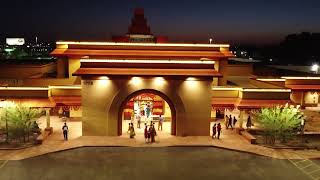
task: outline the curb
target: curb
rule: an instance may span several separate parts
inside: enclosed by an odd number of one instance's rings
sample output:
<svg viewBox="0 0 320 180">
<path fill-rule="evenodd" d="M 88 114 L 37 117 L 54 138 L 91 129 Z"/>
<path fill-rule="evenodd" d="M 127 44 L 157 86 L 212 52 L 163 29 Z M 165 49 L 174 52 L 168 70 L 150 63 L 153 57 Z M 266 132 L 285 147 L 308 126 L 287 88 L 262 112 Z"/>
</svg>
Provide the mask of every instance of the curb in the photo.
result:
<svg viewBox="0 0 320 180">
<path fill-rule="evenodd" d="M 110 148 L 114 147 L 131 148 L 165 148 L 184 147 L 186 148 L 191 147 L 201 147 L 216 148 L 221 149 L 238 152 L 242 153 L 253 154 L 251 155 L 261 156 L 269 158 L 278 159 L 284 159 L 286 158 L 281 158 L 273 157 L 248 151 L 236 149 L 232 149 L 230 148 L 217 146 L 211 145 L 179 145 L 161 146 L 153 146 L 147 147 L 143 146 L 143 147 L 132 146 L 128 146 L 122 145 L 124 146 L 118 145 L 109 145 L 111 146 L 105 145 L 100 146 L 94 145 L 80 145 L 82 146 L 73 147 L 65 149 L 55 150 L 57 151 L 47 152 L 42 154 L 38 154 L 31 157 L 21 158 L 23 159 L 14 160 L 12 161 L 17 161 L 21 160 L 28 159 L 45 155 L 50 154 L 52 154 L 67 151 L 77 149 L 91 147 L 105 147 Z"/>
<path fill-rule="evenodd" d="M 37 145 L 28 145 L 28 146 L 13 148 L 7 148 L 3 147 L 5 148 L 0 148 L 0 152 L 2 150 L 20 150 L 29 148 L 39 146 Z"/>
</svg>

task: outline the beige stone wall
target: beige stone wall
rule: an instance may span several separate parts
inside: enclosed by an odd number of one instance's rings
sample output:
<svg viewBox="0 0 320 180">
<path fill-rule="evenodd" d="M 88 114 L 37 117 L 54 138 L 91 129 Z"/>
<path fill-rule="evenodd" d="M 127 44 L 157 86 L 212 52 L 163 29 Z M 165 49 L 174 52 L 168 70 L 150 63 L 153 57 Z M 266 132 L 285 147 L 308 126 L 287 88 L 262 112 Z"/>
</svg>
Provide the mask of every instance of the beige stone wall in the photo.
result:
<svg viewBox="0 0 320 180">
<path fill-rule="evenodd" d="M 222 98 L 238 98 L 239 96 L 239 90 L 212 90 L 211 95 L 211 97 Z"/>
<path fill-rule="evenodd" d="M 277 88 L 284 87 L 284 83 L 282 82 L 283 83 L 282 87 L 280 83 L 279 85 L 277 84 L 276 84 L 264 81 L 260 81 L 255 79 L 250 79 L 249 82 L 250 84 L 256 86 L 258 88 Z"/>
<path fill-rule="evenodd" d="M 304 105 L 304 100 L 303 95 L 304 97 L 304 92 L 302 91 L 292 91 L 290 95 L 291 102 L 292 100 L 293 102 L 302 106 Z"/>
<path fill-rule="evenodd" d="M 56 64 L 57 63 L 48 63 L 50 64 L 40 65 L 4 65 L 1 69 L 0 74 L 0 78 L 10 78 L 15 79 L 18 77 L 21 79 L 29 78 L 33 76 L 40 76 L 40 77 L 46 74 L 56 72 L 57 67 Z"/>
<path fill-rule="evenodd" d="M 166 120 L 171 120 L 171 116 L 172 116 L 170 107 L 167 102 L 163 101 L 165 102 L 164 107 L 164 115 L 163 115 Z"/>
<path fill-rule="evenodd" d="M 318 104 L 319 100 L 319 96 L 318 93 L 314 92 L 312 92 L 308 91 L 310 92 L 305 92 L 304 95 L 304 100 L 305 104 L 308 104 L 313 105 Z"/>
<path fill-rule="evenodd" d="M 172 80 L 158 81 L 153 78 L 145 79 L 140 79 L 133 81 L 124 78 L 122 79 L 111 79 L 109 80 L 83 80 L 82 86 L 83 124 L 83 135 L 88 136 L 92 135 L 105 136 L 105 135 L 112 136 L 118 135 L 118 122 L 120 111 L 122 104 L 126 102 L 128 96 L 132 97 L 137 92 L 141 92 L 141 90 L 154 90 L 159 95 L 167 101 L 171 101 L 174 107 L 176 114 L 176 135 L 180 136 L 193 135 L 209 135 L 209 124 L 211 108 L 211 81 L 209 80 L 190 81 L 180 80 Z"/>
<path fill-rule="evenodd" d="M 70 117 L 82 117 L 82 107 L 80 107 L 80 108 L 76 110 L 72 109 L 70 111 Z"/>
<path fill-rule="evenodd" d="M 81 78 L 76 76 L 72 76 L 73 73 L 80 68 L 80 59 L 67 59 L 69 60 L 59 59 L 58 62 L 57 73 L 57 78 L 51 78 L 31 79 L 24 79 L 22 83 L 24 87 L 25 86 L 47 86 L 52 85 L 50 86 L 57 85 L 80 85 L 81 83 Z"/>
<path fill-rule="evenodd" d="M 227 59 L 225 60 L 220 60 L 219 63 L 219 72 L 224 76 L 220 78 L 218 80 L 218 84 L 219 86 L 223 86 L 227 85 L 228 69 L 228 61 Z"/>
<path fill-rule="evenodd" d="M 61 78 L 63 79 L 55 78 L 42 78 L 40 79 L 24 79 L 22 83 L 24 87 L 25 86 L 31 86 L 35 87 L 42 86 L 47 86 L 52 85 L 50 86 L 59 85 L 80 85 L 80 81 L 78 79 L 74 78 Z"/>
<path fill-rule="evenodd" d="M 240 97 L 244 99 L 262 99 L 266 100 L 270 99 L 277 100 L 290 100 L 290 92 L 240 92 Z"/>
<path fill-rule="evenodd" d="M 230 76 L 248 76 L 252 75 L 253 70 L 252 65 L 253 64 L 230 64 L 228 65 L 227 66 L 227 75 Z"/>
<path fill-rule="evenodd" d="M 116 132 L 117 127 L 113 127 L 115 128 L 114 132 L 108 131 L 108 124 L 112 124 L 112 122 L 108 123 L 108 115 L 110 107 L 115 95 L 118 91 L 117 85 L 113 81 L 109 80 L 92 80 L 87 84 L 88 81 L 84 80 L 82 83 L 82 132 L 84 136 L 100 136 L 113 135 L 117 135 L 117 130 Z M 117 117 L 117 114 L 112 114 L 116 117 Z M 117 125 L 117 122 L 114 123 Z"/>
<path fill-rule="evenodd" d="M 3 97 L 21 98 L 34 98 L 32 97 L 44 98 L 48 97 L 48 90 L 1 90 L 0 92 L 0 96 Z"/>
<path fill-rule="evenodd" d="M 62 59 L 58 59 L 57 62 L 57 78 L 66 78 L 68 73 L 67 70 L 67 64 L 68 60 L 66 59 L 60 58 Z"/>
<path fill-rule="evenodd" d="M 81 96 L 81 89 L 62 89 L 54 88 L 56 89 L 51 89 L 50 92 L 50 96 Z"/>
<path fill-rule="evenodd" d="M 77 84 L 81 82 L 81 78 L 77 76 L 73 76 L 72 74 L 77 71 L 80 67 L 81 63 L 80 65 L 80 59 L 69 59 L 68 61 L 68 65 L 69 79 L 73 79 L 76 85 Z"/>
<path fill-rule="evenodd" d="M 302 84 L 309 85 L 316 85 L 320 84 L 320 80 L 318 79 L 286 79 L 285 84 L 286 85 L 304 85 Z"/>
</svg>

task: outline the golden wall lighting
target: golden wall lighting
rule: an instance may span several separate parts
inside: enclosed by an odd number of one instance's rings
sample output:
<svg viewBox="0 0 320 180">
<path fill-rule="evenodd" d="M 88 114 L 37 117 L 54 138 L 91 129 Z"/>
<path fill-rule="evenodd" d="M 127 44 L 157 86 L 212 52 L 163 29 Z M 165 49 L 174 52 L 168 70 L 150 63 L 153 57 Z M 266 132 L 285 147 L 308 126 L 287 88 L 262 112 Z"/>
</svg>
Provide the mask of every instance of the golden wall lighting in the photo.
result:
<svg viewBox="0 0 320 180">
<path fill-rule="evenodd" d="M 216 47 L 220 48 L 223 47 L 228 48 L 231 46 L 228 44 L 196 44 L 178 43 L 130 43 L 112 42 L 84 42 L 66 41 L 59 41 L 55 43 L 58 45 L 87 45 L 106 46 L 146 46 L 165 47 L 213 47 L 211 48 Z"/>
<path fill-rule="evenodd" d="M 0 87 L 0 90 L 47 90 L 50 88 L 46 87 Z"/>
<path fill-rule="evenodd" d="M 286 79 L 299 80 L 320 80 L 320 77 L 309 77 L 311 76 L 305 77 L 294 77 L 284 76 L 280 78 Z"/>
<path fill-rule="evenodd" d="M 215 61 L 209 60 L 164 60 L 130 60 L 112 59 L 81 59 L 80 62 L 97 63 L 139 63 L 156 64 L 210 64 L 214 65 L 215 63 Z"/>
<path fill-rule="evenodd" d="M 271 79 L 265 78 L 257 78 L 259 79 L 255 79 L 259 81 L 274 82 L 284 82 L 285 80 L 286 79 L 272 78 Z"/>
<path fill-rule="evenodd" d="M 291 89 L 257 89 L 251 88 L 253 89 L 244 89 L 241 91 L 246 92 L 291 92 Z"/>
<path fill-rule="evenodd" d="M 73 85 L 75 86 L 49 86 L 49 89 L 81 89 L 82 87 L 78 85 Z"/>
</svg>

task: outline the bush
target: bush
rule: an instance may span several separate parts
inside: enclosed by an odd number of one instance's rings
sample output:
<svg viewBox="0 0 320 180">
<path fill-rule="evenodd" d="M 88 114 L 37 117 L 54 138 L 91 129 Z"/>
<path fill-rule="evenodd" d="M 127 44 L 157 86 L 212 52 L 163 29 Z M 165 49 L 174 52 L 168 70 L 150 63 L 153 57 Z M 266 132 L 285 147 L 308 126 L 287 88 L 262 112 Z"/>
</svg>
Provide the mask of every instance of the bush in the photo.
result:
<svg viewBox="0 0 320 180">
<path fill-rule="evenodd" d="M 263 108 L 259 111 L 254 114 L 255 118 L 264 129 L 265 133 L 266 141 L 266 143 L 274 144 L 276 139 L 278 139 L 282 142 L 288 142 L 286 141 L 290 139 L 296 134 L 298 130 L 301 125 L 301 122 L 304 118 L 303 113 L 299 111 L 299 107 L 290 106 L 286 105 L 287 106 L 280 106 L 269 108 Z"/>
<path fill-rule="evenodd" d="M 8 128 L 4 127 L 8 135 L 6 138 L 7 138 L 7 142 L 11 141 L 12 140 L 19 140 L 19 142 L 26 142 L 30 140 L 29 138 L 33 131 L 35 127 L 36 120 L 39 116 L 40 114 L 38 109 L 36 109 L 20 105 L 16 105 L 4 108 L 1 115 L 2 125 L 7 123 L 4 121 L 7 121 Z"/>
</svg>

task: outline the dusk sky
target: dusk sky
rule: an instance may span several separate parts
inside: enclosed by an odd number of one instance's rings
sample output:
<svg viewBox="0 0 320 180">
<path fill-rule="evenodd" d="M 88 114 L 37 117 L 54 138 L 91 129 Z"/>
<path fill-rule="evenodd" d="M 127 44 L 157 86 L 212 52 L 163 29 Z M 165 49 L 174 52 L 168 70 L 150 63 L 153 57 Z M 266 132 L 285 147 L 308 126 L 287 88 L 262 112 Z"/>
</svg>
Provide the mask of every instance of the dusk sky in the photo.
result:
<svg viewBox="0 0 320 180">
<path fill-rule="evenodd" d="M 104 1 L 92 0 L 88 1 L 76 0 L 58 0 L 54 1 L 36 0 L 11 0 L 1 2 L 0 9 L 1 20 L 0 33 L 1 40 L 8 36 L 13 37 L 32 37 L 37 35 L 40 39 L 53 40 L 94 40 L 105 41 L 110 40 L 111 35 L 122 35 L 126 33 L 132 17 L 134 8 L 140 7 L 145 9 L 145 15 L 151 28 L 152 34 L 159 35 L 168 36 L 170 41 L 199 42 L 205 42 L 212 36 L 215 42 L 238 43 L 250 43 L 261 44 L 279 42 L 288 34 L 293 33 L 299 33 L 303 31 L 316 32 L 320 32 L 320 0 L 249 0 L 245 1 L 237 0 L 222 0 L 218 1 L 210 0 L 135 0 L 124 0 Z"/>
</svg>

